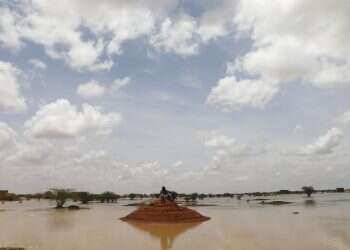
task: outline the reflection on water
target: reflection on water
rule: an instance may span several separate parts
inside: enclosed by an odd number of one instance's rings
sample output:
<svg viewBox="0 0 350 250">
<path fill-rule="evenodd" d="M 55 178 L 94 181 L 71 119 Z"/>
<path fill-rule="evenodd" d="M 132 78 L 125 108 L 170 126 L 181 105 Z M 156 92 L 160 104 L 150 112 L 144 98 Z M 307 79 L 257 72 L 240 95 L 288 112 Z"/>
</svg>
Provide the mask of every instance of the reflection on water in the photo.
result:
<svg viewBox="0 0 350 250">
<path fill-rule="evenodd" d="M 307 207 L 315 207 L 316 205 L 316 201 L 312 199 L 309 199 L 304 201 L 304 205 Z"/>
<path fill-rule="evenodd" d="M 350 250 L 350 194 L 316 194 L 311 198 L 307 198 L 303 195 L 270 197 L 265 198 L 293 202 L 279 206 L 267 206 L 251 200 L 248 204 L 244 197 L 239 201 L 235 199 L 207 199 L 203 201 L 198 201 L 199 204 L 213 204 L 217 206 L 201 207 L 195 207 L 199 212 L 211 217 L 211 220 L 201 224 L 128 224 L 118 219 L 132 211 L 136 208 L 121 206 L 122 200 L 117 204 L 89 204 L 90 209 L 74 211 L 50 209 L 51 205 L 45 201 L 25 201 L 21 204 L 17 203 L 10 203 L 0 204 L 0 225 L 0 248 L 9 246 L 23 247 L 29 250 L 153 250 L 161 249 L 182 250 L 230 250 L 234 249 L 259 250 Z"/>
<path fill-rule="evenodd" d="M 181 234 L 192 228 L 196 227 L 197 226 L 202 223 L 184 223 L 162 224 L 146 223 L 126 222 L 141 231 L 148 233 L 152 236 L 160 240 L 160 242 L 161 250 L 168 250 L 172 248 L 173 246 L 174 240 Z"/>
<path fill-rule="evenodd" d="M 53 231 L 62 230 L 66 230 L 73 227 L 75 222 L 74 211 L 56 210 L 51 209 L 53 210 L 49 212 L 48 215 L 47 219 L 49 228 Z"/>
</svg>

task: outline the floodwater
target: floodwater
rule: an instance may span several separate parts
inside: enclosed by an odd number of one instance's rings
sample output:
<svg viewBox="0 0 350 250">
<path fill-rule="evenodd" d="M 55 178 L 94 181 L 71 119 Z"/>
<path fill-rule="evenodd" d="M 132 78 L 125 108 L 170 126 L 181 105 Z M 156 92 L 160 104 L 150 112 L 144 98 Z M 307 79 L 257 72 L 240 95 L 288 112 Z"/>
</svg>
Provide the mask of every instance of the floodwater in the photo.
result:
<svg viewBox="0 0 350 250">
<path fill-rule="evenodd" d="M 74 211 L 58 211 L 47 208 L 53 205 L 45 201 L 25 201 L 21 204 L 17 203 L 10 203 L 0 204 L 0 247 L 23 247 L 29 250 L 136 250 L 178 249 L 187 250 L 281 250 L 350 250 L 350 194 L 343 194 L 317 194 L 311 199 L 301 195 L 276 196 L 271 199 L 290 201 L 295 203 L 280 206 L 262 205 L 257 201 L 247 202 L 244 198 L 240 201 L 229 198 L 203 200 L 198 203 L 213 204 L 217 206 L 199 207 L 194 208 L 205 215 L 210 216 L 211 220 L 198 224 L 175 224 L 171 225 L 161 224 L 129 224 L 118 219 L 136 208 L 123 206 L 127 201 L 121 201 L 116 204 L 92 204 L 87 206 L 91 209 Z"/>
</svg>

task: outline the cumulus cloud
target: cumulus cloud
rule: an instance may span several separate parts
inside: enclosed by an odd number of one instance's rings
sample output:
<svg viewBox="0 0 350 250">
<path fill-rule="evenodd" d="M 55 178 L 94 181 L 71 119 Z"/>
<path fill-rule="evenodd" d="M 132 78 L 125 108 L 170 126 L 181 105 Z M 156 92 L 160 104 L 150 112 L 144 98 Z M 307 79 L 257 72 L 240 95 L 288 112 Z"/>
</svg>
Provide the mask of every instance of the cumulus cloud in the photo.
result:
<svg viewBox="0 0 350 250">
<path fill-rule="evenodd" d="M 0 122 L 0 163 L 5 169 L 6 167 L 19 166 L 27 167 L 30 165 L 34 165 L 46 163 L 48 158 L 49 154 L 53 148 L 52 144 L 46 141 L 40 141 L 38 140 L 34 141 L 27 138 L 22 137 L 21 133 L 18 133 L 6 123 Z"/>
<path fill-rule="evenodd" d="M 120 90 L 120 89 L 125 87 L 126 86 L 130 84 L 131 79 L 129 77 L 125 77 L 120 79 L 115 79 L 112 83 L 111 88 L 110 86 L 111 91 L 115 92 Z"/>
<path fill-rule="evenodd" d="M 266 84 L 265 82 L 258 80 L 252 80 L 248 79 L 242 80 L 238 80 L 234 76 L 226 77 L 220 80 L 217 86 L 213 87 L 206 101 L 210 104 L 214 104 L 222 106 L 226 109 L 230 110 L 233 109 L 238 109 L 245 105 L 257 108 L 261 108 L 265 106 L 265 104 L 269 102 L 278 91 L 278 88 L 272 84 Z"/>
<path fill-rule="evenodd" d="M 7 8 L 2 8 L 0 4 L 0 45 L 6 48 L 16 50 L 21 47 L 22 41 L 21 43 L 21 38 L 18 30 L 17 23 L 18 21 L 16 13 Z"/>
<path fill-rule="evenodd" d="M 184 56 L 194 55 L 199 53 L 200 46 L 208 43 L 209 41 L 214 40 L 220 37 L 227 36 L 233 29 L 234 22 L 233 21 L 233 16 L 236 4 L 236 1 L 224 0 L 219 2 L 212 8 L 204 7 L 204 10 L 199 17 L 193 17 L 183 12 L 172 18 L 168 17 L 162 23 L 158 32 L 158 30 L 150 37 L 150 43 L 156 50 L 171 53 L 175 53 Z"/>
<path fill-rule="evenodd" d="M 69 138 L 77 136 L 88 131 L 92 131 L 98 134 L 107 134 L 111 133 L 113 129 L 119 125 L 121 121 L 121 115 L 118 113 L 103 113 L 97 108 L 87 104 L 82 104 L 82 109 L 80 112 L 77 107 L 65 99 L 60 99 L 52 103 L 42 106 L 31 119 L 25 122 L 26 133 L 37 138 Z"/>
<path fill-rule="evenodd" d="M 0 162 L 3 167 L 0 177 L 0 182 L 13 190 L 29 190 L 33 192 L 40 191 L 56 186 L 64 186 L 73 188 L 79 190 L 85 190 L 95 192 L 102 192 L 108 190 L 117 190 L 117 192 L 130 192 L 130 185 L 135 186 L 133 192 L 149 190 L 156 190 L 166 181 L 170 186 L 168 169 L 163 167 L 158 161 L 128 162 L 121 161 L 116 159 L 97 145 L 92 149 L 88 150 L 85 143 L 77 145 L 77 141 L 70 141 L 69 145 L 63 141 L 55 142 L 44 140 L 31 140 L 22 142 L 13 151 L 8 153 L 5 157 L 0 157 Z"/>
<path fill-rule="evenodd" d="M 314 143 L 301 147 L 299 153 L 303 155 L 325 155 L 333 153 L 335 148 L 340 144 L 341 140 L 343 137 L 343 131 L 337 128 L 332 128 L 328 130 L 326 134 L 318 138 Z"/>
<path fill-rule="evenodd" d="M 93 71 L 110 69 L 113 64 L 111 56 L 122 53 L 122 45 L 125 41 L 137 39 L 152 32 L 154 28 L 156 21 L 176 5 L 176 1 L 170 0 L 160 1 L 156 0 L 142 1 L 105 0 L 101 2 L 78 0 L 66 0 L 60 1 L 60 5 L 53 8 L 50 1 L 33 0 L 35 1 L 23 1 L 17 4 L 15 8 L 11 8 L 9 3 L 0 6 L 0 41 L 3 46 L 18 48 L 26 41 L 30 41 L 44 47 L 45 51 L 51 58 L 64 60 L 72 68 L 78 70 L 89 70 Z M 89 37 L 85 36 L 84 30 L 89 31 Z"/>
<path fill-rule="evenodd" d="M 350 53 L 350 47 L 346 41 L 350 42 L 350 37 L 346 31 L 350 20 L 348 13 L 350 6 L 346 1 L 337 1 L 323 0 L 317 3 L 298 1 L 285 1 L 274 4 L 266 4 L 261 1 L 241 1 L 235 20 L 241 32 L 249 32 L 256 48 L 243 57 L 243 70 L 248 73 L 257 75 L 264 79 L 275 79 L 280 82 L 299 79 L 318 86 L 332 86 L 340 84 L 349 84 L 349 66 L 348 57 Z M 328 26 L 330 20 L 335 21 L 334 25 Z M 273 13 L 277 19 L 270 18 Z"/>
<path fill-rule="evenodd" d="M 271 84 L 274 83 L 274 93 L 278 92 L 281 85 L 296 82 L 300 82 L 323 88 L 342 86 L 349 86 L 350 80 L 350 37 L 348 29 L 350 6 L 347 1 L 338 1 L 324 0 L 316 2 L 287 0 L 271 4 L 265 1 L 255 0 L 253 1 L 239 1 L 236 10 L 234 20 L 238 33 L 238 37 L 247 36 L 251 39 L 252 44 L 250 50 L 243 55 L 235 59 L 234 66 L 224 79 L 231 76 L 244 76 L 241 81 L 250 81 L 253 86 L 258 82 L 267 87 L 261 87 L 255 91 L 260 93 L 265 96 L 267 88 L 271 89 Z M 264 106 L 272 97 L 257 105 L 251 102 L 242 103 L 246 105 L 256 107 Z M 221 99 L 220 103 L 225 106 L 230 106 L 232 102 L 227 102 L 227 98 Z M 236 100 L 236 91 L 232 91 L 229 96 Z"/>
<path fill-rule="evenodd" d="M 16 132 L 5 123 L 1 122 L 0 123 L 0 149 L 5 148 L 14 143 L 15 138 L 16 134 Z"/>
<path fill-rule="evenodd" d="M 34 142 L 30 141 L 31 142 L 25 141 L 27 142 L 17 143 L 15 150 L 5 158 L 6 162 L 10 165 L 19 166 L 27 166 L 32 165 L 43 164 L 47 163 L 50 156 L 54 148 L 52 144 L 46 141 L 38 141 Z"/>
<path fill-rule="evenodd" d="M 1 170 L 0 181 L 3 185 L 16 192 L 22 192 L 25 190 L 31 192 L 43 191 L 51 187 L 58 186 L 64 186 L 74 188 L 78 190 L 86 190 L 96 192 L 100 192 L 108 190 L 114 190 L 118 187 L 118 192 L 130 192 L 129 185 L 136 186 L 134 191 L 156 190 L 165 182 L 170 185 L 177 177 L 169 172 L 177 170 L 165 167 L 157 160 L 133 161 L 125 161 L 117 160 L 114 153 L 112 155 L 99 143 L 90 144 L 87 140 L 39 140 L 36 138 L 16 134 L 6 123 L 0 123 L 0 160 Z M 94 143 L 97 140 L 102 143 L 105 141 L 101 138 L 94 138 Z M 10 144 L 14 146 L 9 147 Z"/>
<path fill-rule="evenodd" d="M 6 48 L 19 49 L 29 41 L 43 47 L 47 55 L 52 58 L 62 60 L 72 68 L 79 71 L 84 70 L 95 71 L 111 69 L 114 63 L 114 58 L 123 52 L 123 43 L 145 37 L 156 50 L 186 56 L 197 54 L 201 45 L 209 41 L 229 34 L 233 25 L 233 15 L 236 1 L 225 0 L 219 3 L 212 9 L 204 9 L 199 17 L 193 17 L 180 10 L 173 12 L 179 4 L 179 0 L 155 0 L 145 1 L 133 0 L 129 1 L 119 0 L 105 0 L 101 2 L 78 0 L 61 0 L 59 6 L 52 7 L 50 1 L 35 0 L 31 1 L 27 0 L 18 2 L 14 6 L 10 3 L 5 3 L 0 6 L 0 44 Z"/>
<path fill-rule="evenodd" d="M 157 50 L 160 51 L 171 52 L 186 56 L 192 55 L 198 53 L 199 45 L 197 40 L 196 32 L 197 28 L 197 24 L 196 20 L 192 17 L 186 14 L 182 13 L 177 18 L 173 19 L 167 18 L 161 25 L 160 31 L 152 36 L 150 40 L 151 45 Z"/>
<path fill-rule="evenodd" d="M 104 94 L 108 92 L 109 93 L 114 94 L 118 93 L 121 89 L 130 84 L 131 80 L 129 77 L 119 78 L 115 79 L 110 85 L 100 83 L 94 80 L 79 85 L 76 92 L 78 96 L 85 98 L 91 98 L 103 96 Z"/>
<path fill-rule="evenodd" d="M 224 135 L 216 135 L 214 132 L 210 137 L 209 136 L 205 142 L 205 146 L 217 148 L 223 148 L 232 147 L 235 143 L 235 139 L 233 138 L 228 137 Z"/>
<path fill-rule="evenodd" d="M 42 61 L 38 59 L 34 58 L 30 60 L 29 63 L 34 67 L 41 70 L 45 70 L 47 67 L 46 63 L 45 63 Z"/>
<path fill-rule="evenodd" d="M 77 95 L 78 95 L 84 98 L 98 97 L 103 95 L 105 92 L 105 87 L 96 81 L 95 80 L 91 80 L 91 81 L 79 85 L 77 89 Z"/>
<path fill-rule="evenodd" d="M 205 43 L 213 39 L 216 39 L 220 37 L 228 35 L 232 29 L 233 23 L 233 13 L 235 12 L 235 8 L 237 1 L 227 0 L 223 0 L 218 5 L 213 8 L 209 9 L 205 12 L 203 14 L 199 19 L 199 25 L 197 31 L 204 43 Z"/>
<path fill-rule="evenodd" d="M 162 167 L 160 163 L 157 161 L 146 161 L 148 162 L 144 162 L 133 164 L 124 164 L 123 166 L 123 170 L 119 175 L 119 179 L 124 180 L 126 180 L 134 178 L 138 178 L 147 180 L 147 178 L 152 177 L 152 181 L 154 181 L 154 179 L 159 179 L 159 180 L 166 176 L 168 174 L 168 170 L 167 169 Z"/>
<path fill-rule="evenodd" d="M 217 169 L 221 168 L 226 165 L 232 164 L 232 159 L 237 159 L 252 154 L 252 150 L 248 145 L 238 143 L 235 138 L 229 137 L 225 135 L 219 134 L 213 131 L 205 136 L 204 144 L 206 147 L 214 149 L 215 152 L 212 158 L 212 168 Z"/>
<path fill-rule="evenodd" d="M 19 80 L 20 70 L 16 68 L 13 64 L 6 62 L 0 60 L 0 112 L 9 113 L 19 112 L 24 111 L 27 107 L 25 99 L 22 94 L 20 88 Z"/>
</svg>

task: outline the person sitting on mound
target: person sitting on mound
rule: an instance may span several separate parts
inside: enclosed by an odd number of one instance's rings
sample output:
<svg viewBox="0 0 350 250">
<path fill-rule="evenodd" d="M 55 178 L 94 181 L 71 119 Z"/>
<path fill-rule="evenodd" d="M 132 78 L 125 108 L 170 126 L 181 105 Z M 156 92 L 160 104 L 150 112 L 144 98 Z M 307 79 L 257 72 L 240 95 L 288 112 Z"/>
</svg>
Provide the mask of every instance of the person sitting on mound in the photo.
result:
<svg viewBox="0 0 350 250">
<path fill-rule="evenodd" d="M 172 201 L 172 198 L 170 192 L 167 190 L 166 190 L 165 186 L 163 186 L 160 192 L 160 196 L 159 196 L 162 202 L 168 201 Z"/>
</svg>

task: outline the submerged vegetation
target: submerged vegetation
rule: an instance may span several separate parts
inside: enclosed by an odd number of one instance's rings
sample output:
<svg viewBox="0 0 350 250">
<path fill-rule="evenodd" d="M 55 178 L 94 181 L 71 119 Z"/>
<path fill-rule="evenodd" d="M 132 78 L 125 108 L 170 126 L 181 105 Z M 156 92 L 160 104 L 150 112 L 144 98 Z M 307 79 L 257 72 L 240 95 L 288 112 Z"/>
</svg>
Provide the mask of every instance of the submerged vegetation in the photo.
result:
<svg viewBox="0 0 350 250">
<path fill-rule="evenodd" d="M 311 186 L 303 186 L 302 189 L 307 195 L 308 197 L 312 196 L 310 195 L 315 192 L 314 188 Z"/>
<path fill-rule="evenodd" d="M 70 199 L 70 195 L 72 191 L 69 189 L 51 189 L 51 191 L 56 202 L 56 208 L 58 209 L 63 208 L 63 207 L 66 202 L 69 197 Z"/>
</svg>

